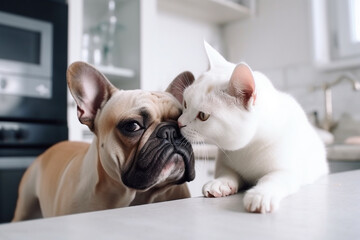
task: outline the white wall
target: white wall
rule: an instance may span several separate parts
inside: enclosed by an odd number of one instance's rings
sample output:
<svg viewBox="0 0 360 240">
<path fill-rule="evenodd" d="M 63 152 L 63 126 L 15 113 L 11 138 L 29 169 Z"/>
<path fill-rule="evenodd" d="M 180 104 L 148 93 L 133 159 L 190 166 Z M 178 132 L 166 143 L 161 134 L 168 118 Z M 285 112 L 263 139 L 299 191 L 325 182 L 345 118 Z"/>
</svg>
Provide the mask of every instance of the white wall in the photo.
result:
<svg viewBox="0 0 360 240">
<path fill-rule="evenodd" d="M 169 79 L 173 79 L 177 74 L 183 71 L 190 70 L 196 76 L 208 69 L 208 64 L 204 49 L 204 40 L 206 40 L 220 48 L 222 47 L 220 28 L 213 24 L 194 20 L 169 13 L 158 11 L 159 23 L 158 47 L 159 59 L 158 63 L 160 71 L 159 80 L 163 89 L 169 84 Z"/>
<path fill-rule="evenodd" d="M 145 41 L 142 51 L 142 83 L 141 88 L 148 90 L 165 90 L 170 82 L 180 73 L 189 69 L 196 77 L 208 68 L 208 64 L 203 45 L 203 41 L 206 40 L 218 48 L 222 48 L 222 39 L 220 27 L 214 24 L 209 23 L 157 9 L 150 11 L 148 7 L 145 18 L 142 22 L 147 25 L 143 31 L 145 35 L 142 41 Z"/>
<path fill-rule="evenodd" d="M 298 99 L 307 112 L 318 111 L 322 117 L 324 109 L 323 104 L 323 94 L 321 91 L 311 92 L 310 89 L 313 85 L 318 85 L 326 81 L 333 81 L 342 71 L 324 72 L 318 71 L 313 65 L 312 29 L 311 8 L 310 0 L 257 0 L 257 7 L 255 15 L 247 19 L 230 24 L 224 27 L 223 33 L 227 56 L 229 60 L 234 62 L 245 61 L 255 70 L 261 70 L 270 77 L 275 86 L 290 93 Z M 354 92 L 348 83 L 343 83 L 333 88 L 334 112 L 335 117 L 338 118 L 344 113 L 350 113 L 360 120 L 360 92 Z M 352 71 L 360 78 L 360 69 L 356 69 Z"/>
</svg>

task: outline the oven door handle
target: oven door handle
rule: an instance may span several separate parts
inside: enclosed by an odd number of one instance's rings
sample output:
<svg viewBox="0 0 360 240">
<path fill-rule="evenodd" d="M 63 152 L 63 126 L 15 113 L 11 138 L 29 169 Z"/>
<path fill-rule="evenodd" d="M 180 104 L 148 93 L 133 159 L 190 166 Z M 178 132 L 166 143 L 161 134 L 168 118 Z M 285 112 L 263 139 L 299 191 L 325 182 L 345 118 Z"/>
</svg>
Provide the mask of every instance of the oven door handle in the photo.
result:
<svg viewBox="0 0 360 240">
<path fill-rule="evenodd" d="M 29 167 L 32 162 L 37 158 L 35 157 L 0 157 L 0 169 L 25 169 Z"/>
</svg>

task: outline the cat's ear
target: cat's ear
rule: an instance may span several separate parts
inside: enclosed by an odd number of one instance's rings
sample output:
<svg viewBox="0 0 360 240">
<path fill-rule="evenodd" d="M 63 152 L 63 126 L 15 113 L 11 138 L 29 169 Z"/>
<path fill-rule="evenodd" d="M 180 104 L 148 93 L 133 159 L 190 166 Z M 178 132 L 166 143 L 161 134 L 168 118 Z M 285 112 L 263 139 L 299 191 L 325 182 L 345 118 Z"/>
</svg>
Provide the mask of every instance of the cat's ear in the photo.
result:
<svg viewBox="0 0 360 240">
<path fill-rule="evenodd" d="M 90 130 L 94 131 L 94 122 L 96 115 L 98 111 L 103 105 L 103 104 L 109 100 L 111 96 L 117 89 L 107 80 L 107 78 L 96 69 L 90 65 L 84 62 L 74 62 L 68 67 L 66 76 L 69 89 L 77 105 L 77 114 L 80 122 L 88 126 Z"/>
<path fill-rule="evenodd" d="M 181 103 L 183 102 L 183 93 L 186 88 L 194 82 L 194 76 L 191 72 L 187 71 L 185 71 L 177 76 L 170 84 L 166 90 L 166 91 L 170 93 Z"/>
<path fill-rule="evenodd" d="M 209 44 L 205 41 L 204 40 L 204 45 L 207 56 L 209 61 L 210 66 L 210 70 L 211 69 L 218 66 L 223 66 L 223 65 L 228 63 L 224 57 Z"/>
<path fill-rule="evenodd" d="M 229 95 L 233 96 L 240 100 L 244 107 L 249 110 L 255 103 L 256 98 L 255 83 L 252 71 L 248 65 L 244 63 L 239 63 L 235 68 L 232 74 L 228 87 L 228 91 Z"/>
</svg>

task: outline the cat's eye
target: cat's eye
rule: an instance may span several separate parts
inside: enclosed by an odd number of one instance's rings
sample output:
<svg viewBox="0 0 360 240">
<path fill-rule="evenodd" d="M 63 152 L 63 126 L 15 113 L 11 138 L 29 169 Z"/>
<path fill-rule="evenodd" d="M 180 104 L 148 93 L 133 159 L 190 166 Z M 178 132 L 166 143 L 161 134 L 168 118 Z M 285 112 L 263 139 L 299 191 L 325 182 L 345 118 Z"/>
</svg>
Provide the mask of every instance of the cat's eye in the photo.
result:
<svg viewBox="0 0 360 240">
<path fill-rule="evenodd" d="M 183 105 L 185 109 L 187 108 L 187 104 L 185 100 L 184 99 Z"/>
<path fill-rule="evenodd" d="M 206 121 L 210 116 L 211 115 L 200 111 L 197 116 L 197 118 L 201 120 L 202 121 Z"/>
</svg>

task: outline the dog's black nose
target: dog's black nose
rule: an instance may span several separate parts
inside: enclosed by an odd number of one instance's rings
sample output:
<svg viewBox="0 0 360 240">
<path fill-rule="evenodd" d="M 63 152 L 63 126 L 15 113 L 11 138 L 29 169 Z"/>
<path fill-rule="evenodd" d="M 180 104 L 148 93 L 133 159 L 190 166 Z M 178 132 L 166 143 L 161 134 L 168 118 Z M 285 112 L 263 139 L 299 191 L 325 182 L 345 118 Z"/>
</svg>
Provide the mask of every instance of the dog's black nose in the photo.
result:
<svg viewBox="0 0 360 240">
<path fill-rule="evenodd" d="M 171 142 L 173 140 L 179 138 L 180 135 L 179 134 L 177 127 L 172 125 L 167 125 L 160 128 L 157 133 L 157 137 L 162 139 L 166 139 Z"/>
</svg>

